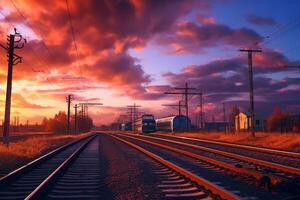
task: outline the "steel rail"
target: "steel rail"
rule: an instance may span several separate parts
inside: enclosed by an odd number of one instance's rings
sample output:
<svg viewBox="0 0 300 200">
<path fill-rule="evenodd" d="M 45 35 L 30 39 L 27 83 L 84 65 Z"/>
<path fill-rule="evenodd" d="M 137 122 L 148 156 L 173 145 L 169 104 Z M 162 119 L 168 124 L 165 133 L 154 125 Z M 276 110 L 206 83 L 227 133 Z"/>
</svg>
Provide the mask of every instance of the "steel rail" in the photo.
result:
<svg viewBox="0 0 300 200">
<path fill-rule="evenodd" d="M 260 181 L 264 179 L 265 177 L 269 177 L 273 185 L 277 185 L 279 183 L 283 181 L 283 178 L 273 175 L 267 174 L 252 170 L 253 169 L 241 168 L 236 166 L 228 163 L 203 156 L 190 152 L 180 149 L 165 145 L 142 139 L 135 138 L 137 137 L 135 136 L 130 137 L 132 136 L 123 135 L 123 136 L 138 140 L 158 147 L 167 149 L 168 150 L 193 158 L 199 160 L 215 165 L 240 174 L 246 174 L 254 177 L 258 180 Z M 166 141 L 172 143 L 173 141 L 162 140 L 162 141 Z M 146 136 L 137 136 L 140 137 L 148 137 Z M 178 143 L 176 144 L 180 144 L 182 143 Z M 181 144 L 184 145 L 186 144 Z"/>
<path fill-rule="evenodd" d="M 182 145 L 188 146 L 199 149 L 200 150 L 206 151 L 218 154 L 243 161 L 249 163 L 251 163 L 274 169 L 280 170 L 281 171 L 290 173 L 298 175 L 300 175 L 300 169 L 275 163 L 254 158 L 246 156 L 244 156 L 233 153 L 226 152 L 218 150 L 212 148 L 204 147 L 197 145 L 189 144 L 176 141 L 171 141 L 174 143 L 176 143 Z M 145 136 L 142 137 L 150 137 L 154 139 L 158 139 L 157 137 Z M 159 140 L 167 140 L 165 139 L 159 138 Z"/>
<path fill-rule="evenodd" d="M 169 135 L 158 133 L 153 134 L 155 135 L 167 137 L 189 140 L 193 141 L 197 141 L 206 143 L 217 144 L 217 145 L 233 147 L 243 149 L 261 152 L 264 153 L 272 154 L 290 157 L 295 158 L 300 158 L 300 153 L 288 151 L 281 150 L 268 148 L 251 146 L 249 145 L 238 144 L 234 143 L 217 141 L 215 140 L 211 140 L 196 138 L 180 136 Z"/>
<path fill-rule="evenodd" d="M 0 179 L 0 187 L 2 187 L 14 180 L 23 174 L 27 172 L 43 162 L 53 157 L 62 151 L 75 144 L 92 136 L 93 134 L 92 132 L 88 134 L 88 135 L 71 142 L 68 143 L 55 149 L 44 155 L 39 157 L 36 159 L 30 162 L 11 172 L 1 178 Z"/>
<path fill-rule="evenodd" d="M 55 181 L 56 181 L 70 165 L 80 154 L 84 149 L 92 140 L 96 138 L 96 135 L 94 135 L 91 137 L 85 142 L 76 149 L 64 162 L 51 173 L 48 177 L 31 192 L 25 199 L 25 200 L 29 200 L 38 199 L 42 198 L 46 191 L 50 189 Z"/>
<path fill-rule="evenodd" d="M 177 172 L 187 178 L 193 181 L 209 190 L 214 194 L 219 195 L 221 198 L 231 200 L 236 200 L 241 198 L 216 185 L 207 180 L 200 177 L 176 165 L 156 155 L 137 145 L 127 141 L 119 137 L 115 136 L 111 134 L 106 134 L 132 147 L 133 148 L 138 150 L 146 155 L 151 158 L 171 169 Z"/>
</svg>

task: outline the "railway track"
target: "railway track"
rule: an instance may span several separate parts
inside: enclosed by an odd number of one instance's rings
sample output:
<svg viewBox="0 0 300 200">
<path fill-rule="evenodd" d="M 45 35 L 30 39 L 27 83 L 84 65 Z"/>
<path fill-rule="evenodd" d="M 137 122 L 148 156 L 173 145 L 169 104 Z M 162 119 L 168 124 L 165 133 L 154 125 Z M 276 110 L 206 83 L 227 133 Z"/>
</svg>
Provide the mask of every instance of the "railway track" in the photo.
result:
<svg viewBox="0 0 300 200">
<path fill-rule="evenodd" d="M 217 171 L 221 170 L 226 174 L 231 174 L 231 177 L 237 177 L 243 181 L 251 185 L 255 184 L 256 188 L 258 186 L 269 191 L 272 187 L 273 191 L 271 192 L 287 193 L 287 196 L 296 195 L 299 194 L 289 194 L 289 192 L 294 190 L 297 191 L 300 187 L 294 182 L 297 180 L 298 176 L 294 174 L 290 174 L 289 172 L 276 171 L 273 169 L 267 169 L 254 163 L 246 163 L 243 161 L 231 158 L 226 158 L 219 155 L 215 155 L 209 152 L 205 152 L 200 148 L 202 150 L 201 152 L 197 150 L 197 146 L 167 140 L 159 138 L 154 138 L 150 136 L 123 135 L 121 136 L 129 139 L 138 141 L 139 145 L 143 143 L 150 148 L 150 146 L 154 146 L 160 149 L 165 149 L 168 151 L 174 152 L 178 155 L 183 156 L 181 155 L 194 159 L 187 162 L 195 163 L 199 161 L 209 165 L 209 167 Z M 273 183 L 273 188 L 272 185 L 269 183 Z"/>
<path fill-rule="evenodd" d="M 239 197 L 208 181 L 134 144 L 116 136 L 109 136 L 100 134 L 96 136 L 95 135 L 72 144 L 66 147 L 52 155 L 37 163 L 25 170 L 18 170 L 3 179 L 1 183 L 2 185 L 0 192 L 0 199 L 95 199 L 112 199 L 113 195 L 108 197 L 104 192 L 112 190 L 104 180 L 115 178 L 111 177 L 103 177 L 103 173 L 106 164 L 101 163 L 102 154 L 99 150 L 99 146 L 107 143 L 109 138 L 125 144 L 126 151 L 130 151 L 134 157 L 141 157 L 147 163 L 148 173 L 152 174 L 150 178 L 156 177 L 157 181 L 156 188 L 163 195 L 159 198 L 150 198 L 153 199 L 204 199 L 208 200 L 233 199 L 239 199 Z M 118 185 L 126 185 L 126 182 L 119 182 Z M 104 144 L 99 142 L 102 137 Z"/>
<path fill-rule="evenodd" d="M 226 149 L 222 149 L 222 150 L 215 148 L 203 146 L 200 144 L 191 143 L 184 140 L 177 140 L 179 139 L 174 140 L 173 137 L 141 136 L 142 137 L 146 137 L 157 140 L 171 143 L 179 145 L 182 147 L 188 147 L 199 150 L 206 153 L 211 153 L 216 155 L 220 155 L 224 157 L 227 157 L 232 159 L 233 164 L 249 168 L 253 168 L 264 173 L 268 176 L 272 178 L 272 175 L 278 176 L 282 179 L 288 179 L 294 181 L 299 181 L 300 169 L 296 167 L 292 167 L 287 165 L 279 164 L 277 162 L 273 162 L 255 158 L 255 152 L 253 152 L 251 158 L 250 156 L 240 155 L 239 150 L 231 151 L 226 151 Z"/>
<path fill-rule="evenodd" d="M 250 146 L 248 145 L 237 144 L 219 141 L 202 139 L 186 137 L 170 135 L 162 134 L 156 134 L 152 135 L 159 138 L 170 139 L 177 141 L 179 141 L 197 145 L 230 153 L 237 153 L 244 156 L 257 158 L 262 160 L 284 165 L 296 168 L 300 168 L 300 153 L 267 148 Z"/>
<path fill-rule="evenodd" d="M 224 199 L 229 199 L 231 200 L 240 199 L 240 197 L 234 194 L 229 192 L 225 189 L 211 182 L 206 180 L 195 174 L 149 151 L 139 145 L 138 145 L 118 136 L 110 135 L 112 137 L 116 139 L 141 152 L 151 159 L 155 160 L 155 168 L 157 168 L 152 171 L 163 179 L 157 187 L 165 194 L 165 198 L 170 199 L 181 199 L 179 198 L 188 199 L 211 199 L 215 200 Z"/>
<path fill-rule="evenodd" d="M 208 200 L 233 199 L 285 199 L 289 195 L 267 192 L 253 185 L 243 182 L 244 179 L 252 181 L 254 176 L 261 173 L 255 172 L 251 175 L 240 178 L 240 171 L 231 170 L 227 162 L 227 168 L 216 162 L 211 160 L 214 164 L 203 160 L 199 154 L 197 160 L 193 152 L 186 154 L 185 150 L 170 145 L 161 139 L 141 138 L 128 135 L 112 135 L 104 134 L 95 134 L 59 148 L 49 153 L 0 179 L 0 199 L 116 199 L 193 199 L 204 199 Z M 281 177 L 274 176 L 272 180 L 281 179 Z M 159 145 L 157 141 L 162 141 Z"/>
<path fill-rule="evenodd" d="M 52 181 L 55 176 L 54 175 L 61 171 L 67 163 L 71 162 L 70 158 L 76 156 L 95 136 L 90 134 L 89 136 L 82 138 L 71 143 L 65 145 L 35 160 L 12 172 L 0 179 L 0 199 L 34 199 L 40 191 L 44 190 L 45 186 Z"/>
</svg>

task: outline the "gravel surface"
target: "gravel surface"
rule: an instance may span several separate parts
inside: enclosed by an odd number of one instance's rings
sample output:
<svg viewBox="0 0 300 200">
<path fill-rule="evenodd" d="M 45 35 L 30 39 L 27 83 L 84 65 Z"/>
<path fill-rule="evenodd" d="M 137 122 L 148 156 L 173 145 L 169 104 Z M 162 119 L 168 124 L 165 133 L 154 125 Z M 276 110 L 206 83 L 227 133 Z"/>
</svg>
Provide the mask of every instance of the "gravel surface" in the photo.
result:
<svg viewBox="0 0 300 200">
<path fill-rule="evenodd" d="M 102 191 L 104 199 L 114 199 L 118 200 L 133 199 L 137 200 L 142 199 L 163 199 L 164 196 L 161 192 L 157 187 L 160 181 L 156 174 L 153 173 L 153 169 L 155 165 L 155 162 L 147 157 L 143 154 L 121 142 L 118 141 L 107 135 L 101 134 L 100 137 L 99 147 L 100 155 L 101 166 L 100 166 L 103 171 L 102 176 L 104 180 L 104 187 Z"/>
<path fill-rule="evenodd" d="M 288 194 L 284 194 L 276 193 L 266 192 L 252 184 L 248 184 L 241 180 L 241 178 L 235 174 L 229 174 L 228 171 L 219 168 L 213 167 L 204 163 L 183 155 L 179 155 L 168 150 L 158 148 L 133 139 L 125 138 L 127 137 L 121 137 L 141 146 L 149 151 L 158 155 L 165 159 L 166 159 L 200 176 L 201 177 L 206 179 L 226 189 L 226 190 L 236 194 L 244 199 L 261 199 L 265 200 L 270 199 L 283 199 L 289 196 Z"/>
</svg>

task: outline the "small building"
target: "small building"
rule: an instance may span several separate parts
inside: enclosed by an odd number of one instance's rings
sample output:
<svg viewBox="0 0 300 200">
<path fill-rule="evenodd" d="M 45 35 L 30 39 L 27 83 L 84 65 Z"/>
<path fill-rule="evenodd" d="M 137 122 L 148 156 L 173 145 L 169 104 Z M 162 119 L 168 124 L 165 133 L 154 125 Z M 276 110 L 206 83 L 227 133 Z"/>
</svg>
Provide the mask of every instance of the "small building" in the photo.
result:
<svg viewBox="0 0 300 200">
<path fill-rule="evenodd" d="M 239 114 L 235 116 L 235 130 L 238 131 L 246 131 L 250 130 L 251 126 L 251 120 L 250 113 L 248 112 L 240 112 Z M 259 117 L 254 116 L 254 126 L 255 130 L 260 131 L 266 130 L 265 129 L 266 120 L 263 119 Z"/>
<path fill-rule="evenodd" d="M 204 125 L 204 130 L 206 131 L 213 132 L 211 131 L 218 132 L 225 132 L 229 127 L 229 122 L 219 121 L 221 122 L 205 122 Z"/>
</svg>

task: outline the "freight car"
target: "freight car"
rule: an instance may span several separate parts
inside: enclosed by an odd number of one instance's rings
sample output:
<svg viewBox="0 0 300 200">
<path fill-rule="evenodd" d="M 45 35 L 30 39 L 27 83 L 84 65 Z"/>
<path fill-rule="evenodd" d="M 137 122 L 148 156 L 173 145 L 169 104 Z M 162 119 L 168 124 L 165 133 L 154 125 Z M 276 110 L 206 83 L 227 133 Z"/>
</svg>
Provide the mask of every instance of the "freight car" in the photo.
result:
<svg viewBox="0 0 300 200">
<path fill-rule="evenodd" d="M 132 131 L 132 123 L 130 122 L 126 122 L 128 123 L 122 123 L 121 126 L 121 130 L 124 131 Z"/>
<path fill-rule="evenodd" d="M 156 130 L 158 131 L 177 132 L 182 132 L 190 130 L 191 126 L 191 120 L 187 117 L 183 115 L 177 115 L 175 116 L 171 116 L 158 119 L 156 119 Z"/>
</svg>

